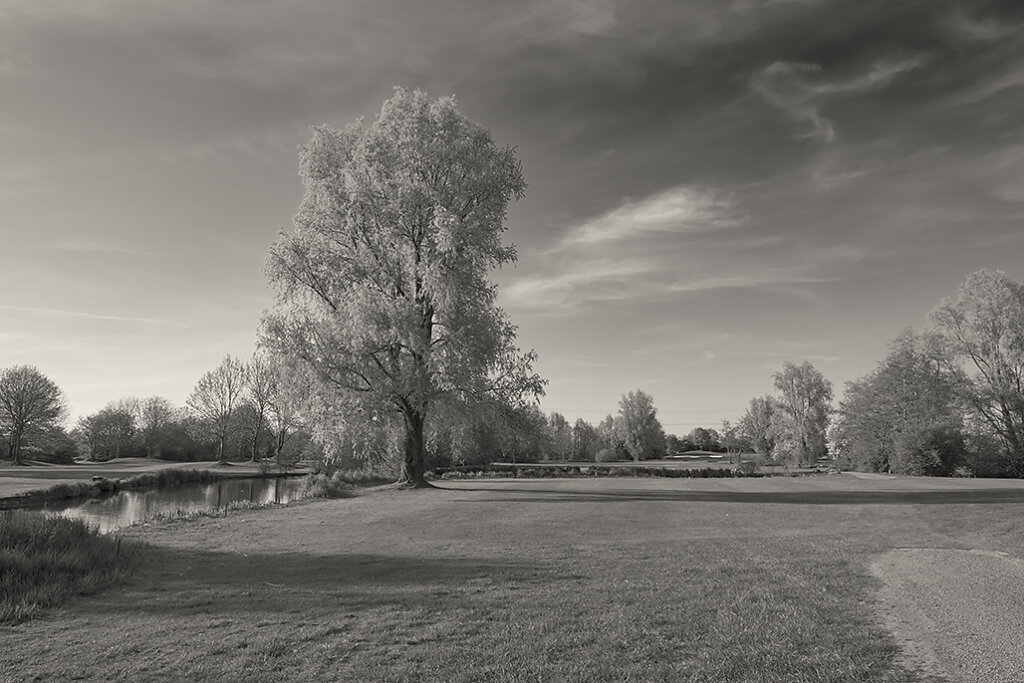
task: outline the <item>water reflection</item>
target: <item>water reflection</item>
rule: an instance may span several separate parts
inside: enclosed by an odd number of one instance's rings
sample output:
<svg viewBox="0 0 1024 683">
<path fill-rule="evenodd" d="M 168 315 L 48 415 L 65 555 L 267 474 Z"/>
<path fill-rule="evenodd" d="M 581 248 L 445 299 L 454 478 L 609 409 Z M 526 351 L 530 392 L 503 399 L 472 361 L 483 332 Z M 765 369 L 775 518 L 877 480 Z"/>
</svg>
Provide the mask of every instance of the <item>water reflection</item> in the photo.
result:
<svg viewBox="0 0 1024 683">
<path fill-rule="evenodd" d="M 228 479 L 206 484 L 197 483 L 158 489 L 122 491 L 106 497 L 91 499 L 75 499 L 49 502 L 36 508 L 46 513 L 84 520 L 100 529 L 104 533 L 162 515 L 217 510 L 237 501 L 257 504 L 286 503 L 297 498 L 301 478 L 247 478 L 243 479 Z"/>
</svg>

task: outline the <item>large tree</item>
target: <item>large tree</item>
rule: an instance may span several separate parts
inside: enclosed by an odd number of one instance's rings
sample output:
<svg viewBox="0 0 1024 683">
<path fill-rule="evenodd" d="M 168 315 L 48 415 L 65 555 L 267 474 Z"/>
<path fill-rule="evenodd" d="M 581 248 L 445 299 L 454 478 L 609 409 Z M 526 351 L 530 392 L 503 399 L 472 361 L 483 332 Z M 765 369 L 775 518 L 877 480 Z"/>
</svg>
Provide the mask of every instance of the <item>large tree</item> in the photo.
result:
<svg viewBox="0 0 1024 683">
<path fill-rule="evenodd" d="M 800 365 L 786 362 L 782 369 L 773 376 L 775 386 L 779 393 L 775 422 L 776 448 L 788 460 L 798 465 L 811 465 L 826 453 L 827 445 L 826 436 L 833 395 L 831 383 L 810 363 L 806 361 Z"/>
<path fill-rule="evenodd" d="M 197 383 L 187 402 L 189 408 L 218 442 L 218 461 L 222 463 L 226 462 L 226 444 L 235 427 L 235 414 L 246 386 L 246 364 L 228 354 L 218 367 L 204 374 Z"/>
<path fill-rule="evenodd" d="M 943 346 L 946 368 L 961 379 L 962 395 L 977 420 L 985 424 L 990 432 L 996 436 L 1010 459 L 1018 475 L 1024 474 L 1024 286 L 1012 280 L 1002 271 L 982 270 L 970 275 L 959 288 L 956 298 L 944 300 L 932 313 L 932 330 L 936 338 Z"/>
<path fill-rule="evenodd" d="M 0 372 L 0 434 L 6 435 L 8 444 L 8 454 L 16 464 L 20 464 L 21 451 L 28 437 L 41 434 L 59 424 L 66 414 L 66 404 L 63 392 L 59 386 L 32 366 L 22 365 L 8 368 Z"/>
<path fill-rule="evenodd" d="M 501 241 L 508 203 L 524 193 L 521 165 L 512 148 L 497 146 L 489 132 L 466 118 L 451 97 L 431 101 L 423 92 L 398 89 L 372 122 L 358 121 L 341 130 L 319 126 L 301 151 L 300 174 L 306 189 L 291 233 L 283 234 L 270 249 L 266 274 L 279 295 L 276 307 L 265 315 L 263 343 L 290 360 L 297 371 L 308 375 L 313 413 L 339 421 L 398 420 L 405 435 L 400 480 L 410 486 L 424 486 L 425 422 L 438 403 L 471 405 L 495 398 L 513 404 L 541 393 L 543 382 L 532 370 L 533 352 L 522 354 L 515 346 L 516 329 L 496 305 L 496 286 L 487 279 L 492 268 L 515 262 L 515 250 Z"/>
</svg>

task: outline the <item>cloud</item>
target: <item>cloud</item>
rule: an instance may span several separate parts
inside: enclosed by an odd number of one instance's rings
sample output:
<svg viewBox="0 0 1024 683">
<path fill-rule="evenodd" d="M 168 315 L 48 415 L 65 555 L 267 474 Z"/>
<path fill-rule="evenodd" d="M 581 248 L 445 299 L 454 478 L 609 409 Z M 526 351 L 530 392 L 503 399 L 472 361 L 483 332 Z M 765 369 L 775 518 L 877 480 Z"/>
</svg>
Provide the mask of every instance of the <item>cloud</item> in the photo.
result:
<svg viewBox="0 0 1024 683">
<path fill-rule="evenodd" d="M 834 125 L 820 114 L 821 107 L 831 96 L 860 94 L 867 93 L 884 87 L 903 74 L 918 68 L 926 62 L 924 56 L 895 62 L 884 60 L 875 62 L 869 70 L 861 74 L 844 80 L 828 81 L 820 77 L 823 71 L 822 66 L 815 64 L 777 61 L 757 72 L 751 82 L 752 89 L 772 104 L 781 109 L 795 120 L 809 124 L 809 129 L 802 136 L 832 141 L 836 135 Z"/>
<path fill-rule="evenodd" d="M 992 16 L 976 19 L 967 15 L 962 9 L 959 9 L 948 18 L 948 27 L 954 35 L 969 42 L 984 43 L 988 44 L 998 42 L 1020 31 L 1020 25 L 1004 23 Z"/>
<path fill-rule="evenodd" d="M 152 251 L 130 247 L 123 244 L 102 240 L 87 236 L 71 236 L 57 241 L 51 244 L 42 245 L 40 249 L 63 251 L 111 253 L 135 255 L 157 255 Z"/>
<path fill-rule="evenodd" d="M 628 200 L 618 207 L 604 214 L 585 221 L 571 228 L 568 233 L 557 245 L 556 250 L 581 245 L 597 245 L 603 243 L 635 238 L 652 233 L 688 233 L 711 230 L 736 225 L 740 220 L 733 202 L 709 190 L 687 186 L 677 186 L 637 201 Z"/>
<path fill-rule="evenodd" d="M 82 318 L 94 320 L 115 321 L 164 324 L 167 322 L 156 318 L 130 317 L 90 313 L 57 309 L 37 307 L 30 307 L 0 304 L 0 309 L 21 312 L 32 313 L 53 316 Z"/>
<path fill-rule="evenodd" d="M 684 185 L 637 200 L 626 200 L 612 210 L 572 226 L 554 247 L 531 254 L 532 273 L 516 278 L 501 289 L 503 304 L 512 308 L 562 314 L 585 310 L 592 305 L 616 303 L 636 304 L 663 301 L 685 295 L 727 289 L 771 289 L 779 296 L 807 298 L 802 286 L 835 280 L 835 269 L 862 261 L 868 250 L 849 244 L 812 244 L 805 235 L 766 232 L 751 218 L 737 218 L 744 213 L 733 195 L 707 188 L 696 190 Z"/>
</svg>

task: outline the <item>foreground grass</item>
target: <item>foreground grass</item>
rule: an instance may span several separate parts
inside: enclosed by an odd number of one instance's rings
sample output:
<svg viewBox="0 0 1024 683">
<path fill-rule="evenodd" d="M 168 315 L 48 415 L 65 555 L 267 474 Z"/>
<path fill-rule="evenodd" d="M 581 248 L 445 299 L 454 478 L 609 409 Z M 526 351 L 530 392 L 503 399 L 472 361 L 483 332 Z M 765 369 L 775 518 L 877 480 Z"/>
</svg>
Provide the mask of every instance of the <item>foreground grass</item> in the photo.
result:
<svg viewBox="0 0 1024 683">
<path fill-rule="evenodd" d="M 122 548 L 120 540 L 99 533 L 81 521 L 16 512 L 0 516 L 0 623 L 17 623 L 33 616 L 41 609 L 61 602 L 70 596 L 96 593 L 125 579 L 130 572 L 134 551 L 129 547 Z"/>
<path fill-rule="evenodd" d="M 900 665 L 898 649 L 876 613 L 869 564 L 879 551 L 906 546 L 980 548 L 1024 555 L 1020 518 L 1024 492 L 1016 483 L 891 481 L 883 483 L 838 476 L 803 479 L 688 480 L 636 479 L 442 482 L 444 489 L 402 492 L 384 488 L 347 498 L 132 529 L 128 533 L 151 543 L 150 560 L 126 589 L 76 601 L 48 616 L 4 630 L 0 667 L 19 680 L 55 680 L 85 673 L 91 679 L 149 680 L 164 677 L 204 680 L 655 681 L 933 681 Z"/>
</svg>

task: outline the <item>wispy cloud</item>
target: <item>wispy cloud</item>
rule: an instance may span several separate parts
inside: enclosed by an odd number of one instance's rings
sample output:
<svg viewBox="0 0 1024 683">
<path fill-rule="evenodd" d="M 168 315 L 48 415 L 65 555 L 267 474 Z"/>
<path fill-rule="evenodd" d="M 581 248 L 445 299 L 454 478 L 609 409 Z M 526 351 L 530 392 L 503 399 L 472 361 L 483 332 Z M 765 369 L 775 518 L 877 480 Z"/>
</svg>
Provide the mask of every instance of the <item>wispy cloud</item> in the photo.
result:
<svg viewBox="0 0 1024 683">
<path fill-rule="evenodd" d="M 556 250 L 581 245 L 593 245 L 627 239 L 638 238 L 651 233 L 672 233 L 679 234 L 705 231 L 736 225 L 740 219 L 734 202 L 729 197 L 723 197 L 708 189 L 685 186 L 677 186 L 639 200 L 628 200 L 618 207 L 604 214 L 585 221 L 571 228 L 566 236 L 556 246 Z"/>
<path fill-rule="evenodd" d="M 86 236 L 71 236 L 52 243 L 40 245 L 40 249 L 49 250 L 83 252 L 96 252 L 116 254 L 147 255 L 156 255 L 153 251 L 128 246 L 122 243 L 107 241 Z"/>
<path fill-rule="evenodd" d="M 922 66 L 926 60 L 922 57 L 897 61 L 879 60 L 867 71 L 851 78 L 829 81 L 822 77 L 824 71 L 820 65 L 795 62 L 775 62 L 755 73 L 750 87 L 769 102 L 781 109 L 793 119 L 807 124 L 809 129 L 801 135 L 831 141 L 836 137 L 835 126 L 819 112 L 829 97 L 837 95 L 865 93 L 885 87 L 899 76 Z"/>
<path fill-rule="evenodd" d="M 589 305 L 617 302 L 645 303 L 690 294 L 726 289 L 772 289 L 783 296 L 805 285 L 830 281 L 835 268 L 859 262 L 868 254 L 864 248 L 845 244 L 810 245 L 803 236 L 762 232 L 750 217 L 741 219 L 742 208 L 733 195 L 706 188 L 699 190 L 681 186 L 638 200 L 626 200 L 614 209 L 572 226 L 553 248 L 532 254 L 533 272 L 517 279 L 502 289 L 503 302 L 513 308 L 561 314 L 586 309 Z"/>
<path fill-rule="evenodd" d="M 955 36 L 971 42 L 994 43 L 1020 32 L 1021 26 L 1000 21 L 993 17 L 973 18 L 961 9 L 951 15 L 947 24 Z"/>
<path fill-rule="evenodd" d="M 83 318 L 94 320 L 133 322 L 145 323 L 166 324 L 167 321 L 154 318 L 121 316 L 56 309 L 51 308 L 29 307 L 0 304 L 0 309 L 21 312 L 52 316 Z"/>
</svg>

